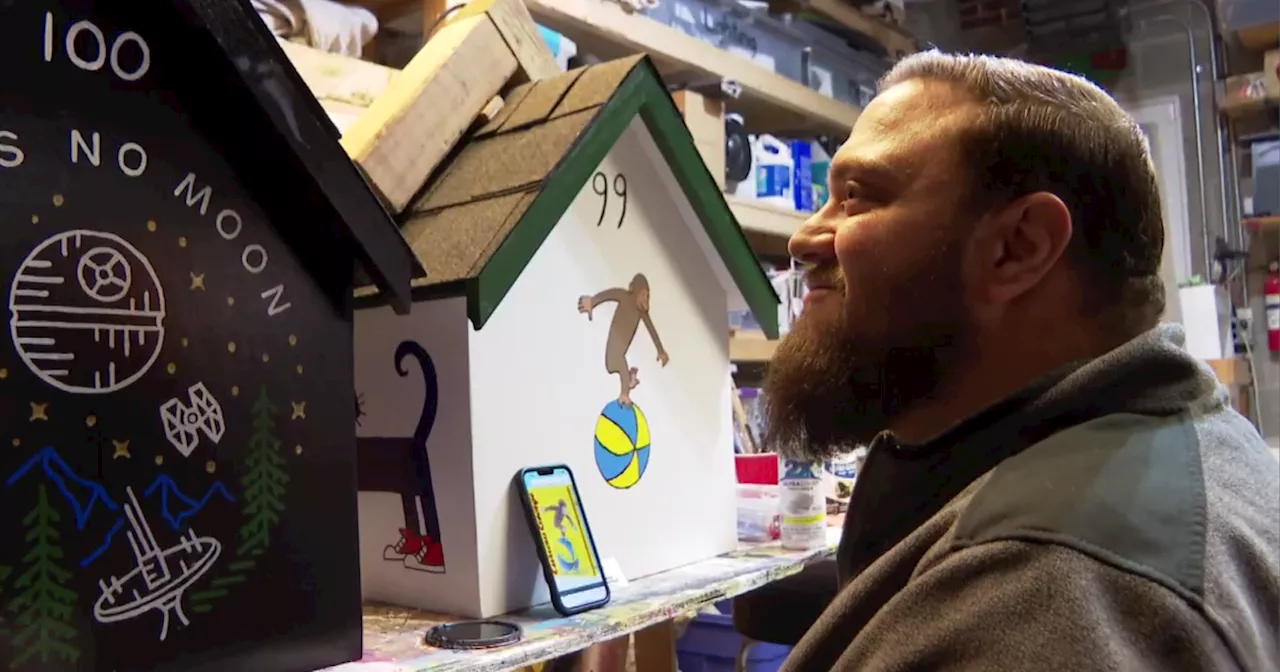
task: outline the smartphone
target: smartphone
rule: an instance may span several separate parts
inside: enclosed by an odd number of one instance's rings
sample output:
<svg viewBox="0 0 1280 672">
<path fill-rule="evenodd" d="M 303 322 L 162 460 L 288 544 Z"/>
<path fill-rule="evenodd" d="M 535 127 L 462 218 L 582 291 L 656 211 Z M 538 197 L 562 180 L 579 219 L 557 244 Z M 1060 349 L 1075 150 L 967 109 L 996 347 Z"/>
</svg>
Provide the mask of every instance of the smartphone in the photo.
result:
<svg viewBox="0 0 1280 672">
<path fill-rule="evenodd" d="M 517 482 L 523 506 L 541 563 L 553 606 L 564 617 L 606 605 L 610 598 L 610 593 L 591 532 L 571 470 L 565 464 L 522 469 L 517 475 Z"/>
</svg>

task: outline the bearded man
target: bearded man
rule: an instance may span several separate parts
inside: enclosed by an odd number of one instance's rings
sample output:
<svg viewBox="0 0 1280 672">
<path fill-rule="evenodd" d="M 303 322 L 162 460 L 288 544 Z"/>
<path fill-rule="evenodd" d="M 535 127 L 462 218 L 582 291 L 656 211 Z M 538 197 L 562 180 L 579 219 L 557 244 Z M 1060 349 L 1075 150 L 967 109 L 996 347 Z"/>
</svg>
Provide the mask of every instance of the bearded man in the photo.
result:
<svg viewBox="0 0 1280 672">
<path fill-rule="evenodd" d="M 1250 423 L 1233 410 L 1210 368 L 1185 353 L 1180 327 L 1159 324 L 1165 300 L 1159 269 L 1164 241 L 1161 202 L 1146 139 L 1137 125 L 1105 92 L 1081 78 L 1014 60 L 929 52 L 905 58 L 889 73 L 832 162 L 829 201 L 790 241 L 791 255 L 808 266 L 805 309 L 771 362 L 766 387 L 770 442 L 785 454 L 817 460 L 865 444 L 870 452 L 855 485 L 825 609 L 790 654 L 787 671 L 994 670 L 1278 670 L 1280 661 L 1280 467 Z"/>
</svg>

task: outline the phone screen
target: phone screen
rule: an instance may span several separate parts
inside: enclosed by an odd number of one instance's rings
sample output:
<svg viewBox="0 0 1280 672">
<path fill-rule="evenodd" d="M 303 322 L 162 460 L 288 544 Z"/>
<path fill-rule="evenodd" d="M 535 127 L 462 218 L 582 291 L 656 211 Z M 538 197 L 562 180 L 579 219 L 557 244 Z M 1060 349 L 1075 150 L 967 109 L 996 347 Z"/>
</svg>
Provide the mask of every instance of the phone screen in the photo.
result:
<svg viewBox="0 0 1280 672">
<path fill-rule="evenodd" d="M 525 471 L 523 477 L 537 529 L 537 538 L 544 548 L 555 584 L 552 588 L 559 596 L 564 607 L 569 610 L 601 603 L 608 595 L 602 570 L 598 565 L 597 554 L 569 471 L 563 467 Z"/>
</svg>

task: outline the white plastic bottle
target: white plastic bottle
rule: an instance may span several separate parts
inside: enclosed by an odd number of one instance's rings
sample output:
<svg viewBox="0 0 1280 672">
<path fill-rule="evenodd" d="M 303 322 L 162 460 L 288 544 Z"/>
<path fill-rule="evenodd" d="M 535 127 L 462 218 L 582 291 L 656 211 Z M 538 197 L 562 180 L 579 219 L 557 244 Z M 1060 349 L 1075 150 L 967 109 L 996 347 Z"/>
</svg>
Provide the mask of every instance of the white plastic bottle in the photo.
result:
<svg viewBox="0 0 1280 672">
<path fill-rule="evenodd" d="M 821 476 L 823 468 L 822 461 L 809 461 L 780 458 L 779 504 L 781 511 L 781 543 L 784 549 L 802 551 L 819 549 L 827 546 L 826 515 L 826 499 Z"/>
<path fill-rule="evenodd" d="M 756 183 L 755 196 L 756 200 L 790 211 L 795 209 L 793 186 L 793 176 L 794 166 L 789 145 L 770 135 L 758 135 L 752 145 L 752 151 Z"/>
</svg>

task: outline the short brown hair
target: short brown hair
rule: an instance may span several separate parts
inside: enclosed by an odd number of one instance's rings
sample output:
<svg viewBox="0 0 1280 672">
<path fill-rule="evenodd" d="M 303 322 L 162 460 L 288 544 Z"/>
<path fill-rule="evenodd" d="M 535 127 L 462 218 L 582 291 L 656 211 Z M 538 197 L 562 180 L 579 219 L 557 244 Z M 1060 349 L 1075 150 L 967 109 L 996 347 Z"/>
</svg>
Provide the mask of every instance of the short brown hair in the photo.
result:
<svg viewBox="0 0 1280 672">
<path fill-rule="evenodd" d="M 1106 92 L 1082 77 L 1013 59 L 978 55 L 956 55 L 927 50 L 904 58 L 881 80 L 880 90 L 911 80 L 934 80 L 956 85 L 971 94 L 979 107 L 977 119 L 962 130 L 963 153 L 973 180 L 976 207 L 990 208 L 1031 193 L 1051 192 L 1063 201 L 1073 217 L 1073 235 L 1068 251 L 1088 283 L 1087 302 L 1092 313 L 1131 335 L 1153 327 L 1163 312 L 1165 297 L 1159 270 L 1165 240 L 1159 189 L 1146 137 L 1134 120 Z"/>
</svg>

